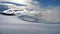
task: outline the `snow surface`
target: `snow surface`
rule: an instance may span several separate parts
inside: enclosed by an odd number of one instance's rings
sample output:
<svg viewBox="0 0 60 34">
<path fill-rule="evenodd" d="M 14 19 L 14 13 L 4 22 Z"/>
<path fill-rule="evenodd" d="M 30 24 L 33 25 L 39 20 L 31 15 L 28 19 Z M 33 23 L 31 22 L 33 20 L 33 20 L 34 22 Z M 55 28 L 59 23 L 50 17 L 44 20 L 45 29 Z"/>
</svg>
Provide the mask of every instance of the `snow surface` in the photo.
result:
<svg viewBox="0 0 60 34">
<path fill-rule="evenodd" d="M 4 15 L 0 15 L 0 33 L 3 34 L 60 34 L 60 24 L 51 24 L 39 23 L 28 22 L 20 19 L 16 16 L 10 16 Z"/>
</svg>

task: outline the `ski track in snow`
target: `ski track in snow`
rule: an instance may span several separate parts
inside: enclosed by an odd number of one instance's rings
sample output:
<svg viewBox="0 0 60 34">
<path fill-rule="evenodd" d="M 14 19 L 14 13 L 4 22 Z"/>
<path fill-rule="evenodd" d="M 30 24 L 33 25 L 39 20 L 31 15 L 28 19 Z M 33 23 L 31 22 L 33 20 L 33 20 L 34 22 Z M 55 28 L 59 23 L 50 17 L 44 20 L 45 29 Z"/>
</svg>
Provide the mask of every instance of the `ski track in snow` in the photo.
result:
<svg viewBox="0 0 60 34">
<path fill-rule="evenodd" d="M 3 15 L 0 15 L 0 33 L 3 34 L 59 34 L 60 32 L 60 24 L 49 24 L 37 23 L 28 22 L 18 19 L 17 16 L 9 16 L 5 15 L 7 16 Z"/>
</svg>

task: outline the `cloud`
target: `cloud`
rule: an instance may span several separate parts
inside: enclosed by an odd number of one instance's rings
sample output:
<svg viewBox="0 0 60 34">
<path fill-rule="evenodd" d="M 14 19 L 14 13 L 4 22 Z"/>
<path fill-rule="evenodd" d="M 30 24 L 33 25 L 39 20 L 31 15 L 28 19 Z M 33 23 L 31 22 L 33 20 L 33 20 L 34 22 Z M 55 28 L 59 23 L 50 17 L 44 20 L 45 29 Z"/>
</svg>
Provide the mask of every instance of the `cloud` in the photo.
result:
<svg viewBox="0 0 60 34">
<path fill-rule="evenodd" d="M 39 18 L 41 18 L 45 20 L 56 22 L 59 22 L 60 20 L 60 6 L 56 6 L 56 7 L 54 6 L 50 6 L 50 4 L 47 8 L 43 7 L 45 8 L 42 8 L 40 3 L 36 0 L 37 1 L 34 1 L 30 2 L 29 8 L 33 7 L 31 8 L 35 9 L 36 13 L 33 15 Z"/>
<path fill-rule="evenodd" d="M 34 10 L 35 8 L 36 13 L 34 15 L 45 20 L 56 22 L 59 22 L 60 20 L 60 6 L 55 6 L 57 7 L 53 6 L 49 6 L 46 8 L 42 8 L 38 1 L 37 0 L 35 1 L 30 2 L 29 8 L 30 7 L 31 9 L 31 6 Z M 37 12 L 38 12 L 38 13 L 37 14 Z"/>
<path fill-rule="evenodd" d="M 27 4 L 25 3 L 32 0 L 0 0 L 1 1 L 13 2 L 23 4 Z"/>
<path fill-rule="evenodd" d="M 41 4 L 37 0 L 2 0 L 2 1 L 15 2 L 16 3 L 24 4 L 27 5 L 26 7 L 29 9 L 29 8 L 31 8 L 35 10 L 35 13 L 33 14 L 31 14 L 39 18 L 45 19 L 44 20 L 49 20 L 49 21 L 60 21 L 60 16 L 59 13 L 60 13 L 60 7 L 58 6 L 55 7 L 55 6 L 50 6 L 48 5 L 48 7 L 46 8 L 46 7 L 41 7 Z M 1 1 L 1 0 L 0 0 Z"/>
<path fill-rule="evenodd" d="M 48 13 L 48 16 L 46 16 L 48 20 L 55 21 L 60 21 L 60 7 L 51 7 L 45 11 L 49 12 Z"/>
</svg>

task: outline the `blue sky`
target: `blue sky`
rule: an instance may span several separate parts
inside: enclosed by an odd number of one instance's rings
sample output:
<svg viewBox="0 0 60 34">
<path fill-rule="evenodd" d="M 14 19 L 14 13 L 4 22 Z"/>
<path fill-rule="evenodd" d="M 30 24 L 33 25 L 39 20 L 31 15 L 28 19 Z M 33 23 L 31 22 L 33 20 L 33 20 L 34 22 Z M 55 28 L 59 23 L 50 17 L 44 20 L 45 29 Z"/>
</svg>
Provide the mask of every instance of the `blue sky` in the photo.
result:
<svg viewBox="0 0 60 34">
<path fill-rule="evenodd" d="M 44 7 L 52 6 L 55 7 L 60 6 L 60 0 L 35 0 L 38 1 L 41 6 Z"/>
</svg>

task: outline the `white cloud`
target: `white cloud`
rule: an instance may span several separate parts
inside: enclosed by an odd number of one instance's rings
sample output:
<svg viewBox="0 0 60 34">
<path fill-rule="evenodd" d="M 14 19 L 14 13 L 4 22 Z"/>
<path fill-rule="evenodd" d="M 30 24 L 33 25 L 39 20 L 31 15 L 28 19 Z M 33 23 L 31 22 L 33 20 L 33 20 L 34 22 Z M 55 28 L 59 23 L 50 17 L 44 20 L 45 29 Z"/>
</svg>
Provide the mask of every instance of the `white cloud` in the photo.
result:
<svg viewBox="0 0 60 34">
<path fill-rule="evenodd" d="M 54 7 L 48 10 L 47 11 L 49 15 L 47 16 L 46 16 L 48 20 L 55 21 L 60 21 L 60 7 Z"/>
<path fill-rule="evenodd" d="M 34 16 L 40 17 L 38 17 L 43 19 L 50 20 L 50 21 L 60 21 L 60 15 L 59 14 L 60 13 L 60 7 L 52 7 L 50 6 L 50 7 L 48 7 L 49 9 L 43 8 L 40 6 L 39 2 L 37 2 L 37 0 L 36 1 L 33 1 L 33 0 L 2 0 L 3 1 L 15 2 L 15 3 L 26 4 L 27 5 L 27 8 L 32 8 L 35 9 L 36 12 L 39 12 L 34 14 Z M 0 0 L 1 1 L 1 0 Z M 33 15 L 33 14 L 32 15 Z"/>
<path fill-rule="evenodd" d="M 0 0 L 0 1 L 4 1 L 13 2 L 23 4 L 27 4 L 25 3 L 29 1 L 29 2 L 32 0 Z"/>
</svg>

